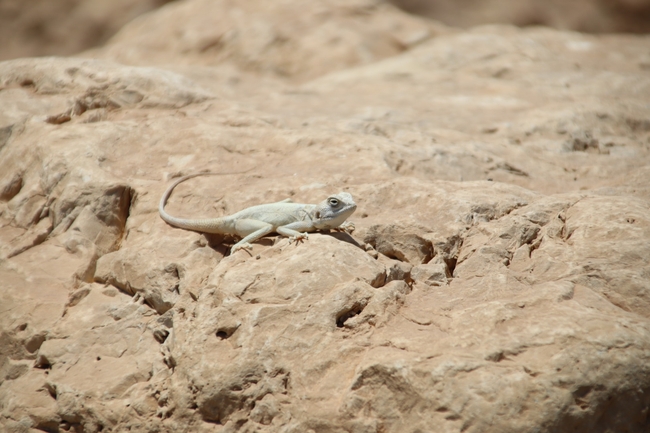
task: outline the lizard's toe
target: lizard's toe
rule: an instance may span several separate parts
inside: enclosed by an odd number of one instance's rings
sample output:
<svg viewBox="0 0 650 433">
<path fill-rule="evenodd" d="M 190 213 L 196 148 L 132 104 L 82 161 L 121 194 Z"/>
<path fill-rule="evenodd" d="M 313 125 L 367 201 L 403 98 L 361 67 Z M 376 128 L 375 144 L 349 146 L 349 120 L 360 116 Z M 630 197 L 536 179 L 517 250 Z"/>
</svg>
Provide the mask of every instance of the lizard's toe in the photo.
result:
<svg viewBox="0 0 650 433">
<path fill-rule="evenodd" d="M 231 254 L 233 254 L 236 252 L 241 249 L 249 251 L 251 251 L 253 247 L 252 246 L 250 243 L 237 243 L 239 244 L 235 244 L 231 249 Z"/>
<path fill-rule="evenodd" d="M 306 233 L 300 233 L 300 234 L 293 236 L 292 235 L 289 239 L 289 243 L 296 242 L 296 244 L 297 244 L 304 241 L 304 240 L 308 240 L 308 234 Z"/>
<path fill-rule="evenodd" d="M 351 222 L 347 221 L 343 223 L 338 227 L 334 230 L 341 232 L 344 232 L 350 234 L 355 230 L 355 224 Z"/>
</svg>

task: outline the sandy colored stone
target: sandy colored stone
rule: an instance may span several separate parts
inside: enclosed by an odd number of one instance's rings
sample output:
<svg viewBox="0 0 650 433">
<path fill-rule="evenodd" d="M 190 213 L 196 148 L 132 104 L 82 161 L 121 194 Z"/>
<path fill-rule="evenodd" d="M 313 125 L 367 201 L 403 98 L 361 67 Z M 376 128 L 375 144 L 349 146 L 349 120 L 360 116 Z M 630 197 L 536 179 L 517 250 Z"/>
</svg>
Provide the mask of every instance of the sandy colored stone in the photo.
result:
<svg viewBox="0 0 650 433">
<path fill-rule="evenodd" d="M 118 61 L 122 63 L 140 65 L 143 59 L 147 59 L 145 64 L 183 64 L 215 66 L 233 64 L 237 69 L 275 77 L 306 80 L 328 72 L 375 61 L 398 54 L 429 38 L 442 29 L 439 24 L 402 13 L 389 3 L 375 0 L 331 1 L 321 3 L 285 1 L 276 2 L 192 0 L 172 3 L 153 14 L 149 14 L 127 25 L 103 47 L 86 54 Z M 177 37 L 162 39 L 156 35 L 161 27 Z"/>
<path fill-rule="evenodd" d="M 396 432 L 437 431 L 444 432 L 646 432 L 650 417 L 650 232 L 649 79 L 643 65 L 648 39 L 643 36 L 595 36 L 551 30 L 494 26 L 436 33 L 437 25 L 374 2 L 326 2 L 317 6 L 291 1 L 267 7 L 265 15 L 230 2 L 211 2 L 242 37 L 199 50 L 202 35 L 214 36 L 205 1 L 176 2 L 131 24 L 106 47 L 84 55 L 98 57 L 21 59 L 0 63 L 0 234 L 0 428 L 10 432 L 50 431 L 105 432 Z M 177 176 L 208 169 L 223 175 L 193 178 L 175 188 L 166 208 L 171 215 L 192 218 L 224 216 L 255 204 L 284 200 L 312 203 L 340 190 L 351 193 L 357 202 L 354 233 L 313 233 L 301 244 L 273 235 L 254 243 L 252 250 L 227 254 L 235 239 L 180 230 L 163 223 L 156 211 L 161 194 Z M 432 30 L 427 38 L 388 49 L 398 25 Z M 287 46 L 250 45 L 258 38 L 286 31 Z M 287 11 L 305 7 L 305 15 L 283 26 Z M 326 42 L 339 31 L 345 36 L 343 52 Z M 368 57 L 340 55 L 361 52 L 376 39 Z"/>
<path fill-rule="evenodd" d="M 582 0 L 567 2 L 560 0 L 531 0 L 519 1 L 505 0 L 473 1 L 392 0 L 391 2 L 414 14 L 427 16 L 441 21 L 449 25 L 469 27 L 486 23 L 508 23 L 520 26 L 545 26 L 584 32 L 609 33 L 647 33 L 650 28 L 650 3 L 646 0 L 611 0 L 607 1 L 589 0 Z"/>
<path fill-rule="evenodd" d="M 415 266 L 411 272 L 411 278 L 417 283 L 424 284 L 428 286 L 443 286 L 448 284 L 448 279 L 451 275 L 449 268 L 446 263 L 429 263 Z"/>
<path fill-rule="evenodd" d="M 0 39 L 2 43 L 0 50 L 0 61 L 14 58 L 50 55 L 70 55 L 104 42 L 126 23 L 141 14 L 167 3 L 170 0 L 109 0 L 34 0 L 27 3 L 17 0 L 4 0 L 0 6 Z"/>
</svg>

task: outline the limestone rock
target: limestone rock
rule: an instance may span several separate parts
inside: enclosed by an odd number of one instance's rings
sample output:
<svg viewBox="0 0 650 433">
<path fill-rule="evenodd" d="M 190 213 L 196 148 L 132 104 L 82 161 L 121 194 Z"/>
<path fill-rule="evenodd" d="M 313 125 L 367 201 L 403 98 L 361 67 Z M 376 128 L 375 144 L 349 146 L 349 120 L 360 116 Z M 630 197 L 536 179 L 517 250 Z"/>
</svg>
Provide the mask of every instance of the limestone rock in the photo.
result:
<svg viewBox="0 0 650 433">
<path fill-rule="evenodd" d="M 411 273 L 412 279 L 417 283 L 424 284 L 430 286 L 443 286 L 448 284 L 448 279 L 452 276 L 448 267 L 445 263 L 430 263 L 428 264 L 418 265 L 414 267 Z"/>
<path fill-rule="evenodd" d="M 650 3 L 646 0 L 629 1 L 623 0 L 613 0 L 606 2 L 595 0 L 579 0 L 568 3 L 561 0 L 526 0 L 522 1 L 504 0 L 492 0 L 480 2 L 457 1 L 403 0 L 390 0 L 395 4 L 411 13 L 427 16 L 441 21 L 449 25 L 469 27 L 486 23 L 509 23 L 521 26 L 546 26 L 583 32 L 612 33 L 646 33 L 650 28 Z"/>
<path fill-rule="evenodd" d="M 24 57 L 51 55 L 70 55 L 87 48 L 100 44 L 110 37 L 123 25 L 138 15 L 153 9 L 170 0 L 59 0 L 36 0 L 26 3 L 17 0 L 7 0 L 0 5 L 0 38 L 3 42 L 0 52 L 0 60 Z"/>
<path fill-rule="evenodd" d="M 643 66 L 648 41 L 643 36 L 591 36 L 548 29 L 495 26 L 436 33 L 437 25 L 373 1 L 308 3 L 291 0 L 253 10 L 254 3 L 194 0 L 172 4 L 127 26 L 108 46 L 83 54 L 100 58 L 33 58 L 0 63 L 0 404 L 0 430 L 11 432 L 49 431 L 104 432 L 410 432 L 435 430 L 442 432 L 647 432 L 650 425 L 650 147 L 650 80 Z M 160 220 L 157 210 L 160 197 L 175 177 L 204 170 L 221 176 L 195 177 L 175 188 L 166 208 L 171 215 L 192 218 L 224 216 L 255 204 L 281 201 L 316 203 L 333 192 L 348 191 L 358 203 L 354 233 L 317 232 L 298 245 L 281 236 L 268 236 L 231 255 L 232 237 L 180 230 Z M 431 31 L 424 39 L 403 35 L 406 28 Z M 305 14 L 287 24 L 285 11 L 304 10 Z"/>
<path fill-rule="evenodd" d="M 207 65 L 215 66 L 225 63 L 233 63 L 240 69 L 267 75 L 305 80 L 328 72 L 371 62 L 400 53 L 440 32 L 443 26 L 402 13 L 388 3 L 375 0 L 360 0 L 352 2 L 330 1 L 321 3 L 303 2 L 279 2 L 249 1 L 236 4 L 228 1 L 192 0 L 173 3 L 152 14 L 144 16 L 126 26 L 98 52 L 92 51 L 91 55 L 118 61 L 122 63 L 140 65 L 145 58 L 145 64 L 168 64 L 172 55 L 180 64 Z M 176 37 L 160 39 L 157 35 L 161 27 Z M 286 16 L 294 16 L 293 20 L 287 20 Z"/>
</svg>

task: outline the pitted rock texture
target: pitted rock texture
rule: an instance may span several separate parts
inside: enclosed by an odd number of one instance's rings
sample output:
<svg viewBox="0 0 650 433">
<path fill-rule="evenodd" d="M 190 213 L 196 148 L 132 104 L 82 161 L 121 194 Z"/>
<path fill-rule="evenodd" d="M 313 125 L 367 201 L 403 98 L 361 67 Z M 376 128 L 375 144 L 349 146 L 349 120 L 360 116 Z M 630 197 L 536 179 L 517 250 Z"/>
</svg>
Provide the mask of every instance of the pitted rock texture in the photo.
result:
<svg viewBox="0 0 650 433">
<path fill-rule="evenodd" d="M 495 26 L 453 31 L 373 1 L 308 3 L 286 0 L 260 14 L 249 3 L 192 0 L 171 4 L 132 23 L 105 46 L 77 57 L 17 59 L 0 64 L 0 429 L 9 432 L 355 432 L 646 432 L 650 430 L 650 149 L 650 78 L 645 69 L 647 36 L 591 36 L 542 28 L 529 29 Z M 178 176 L 206 170 L 222 175 L 193 178 L 175 188 L 166 208 L 171 215 L 194 218 L 226 215 L 252 205 L 283 200 L 315 204 L 332 192 L 349 191 L 358 203 L 354 233 L 315 233 L 299 245 L 274 235 L 255 242 L 252 251 L 227 252 L 236 239 L 175 229 L 160 220 L 156 206 L 165 188 Z M 427 35 L 388 49 L 403 29 L 421 29 Z M 230 18 L 220 39 L 206 12 L 216 10 Z M 283 11 L 302 9 L 306 13 L 290 23 Z M 217 40 L 202 51 L 203 36 Z"/>
</svg>

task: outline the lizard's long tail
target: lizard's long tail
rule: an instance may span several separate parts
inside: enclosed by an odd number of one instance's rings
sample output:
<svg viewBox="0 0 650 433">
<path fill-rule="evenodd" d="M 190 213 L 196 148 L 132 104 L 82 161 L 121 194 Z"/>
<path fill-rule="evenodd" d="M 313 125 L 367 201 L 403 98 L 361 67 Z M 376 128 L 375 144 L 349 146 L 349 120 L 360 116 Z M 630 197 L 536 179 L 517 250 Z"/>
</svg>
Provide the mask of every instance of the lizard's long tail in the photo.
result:
<svg viewBox="0 0 650 433">
<path fill-rule="evenodd" d="M 200 172 L 181 177 L 169 186 L 162 196 L 160 201 L 158 210 L 161 217 L 164 221 L 173 226 L 185 229 L 207 233 L 223 233 L 219 223 L 221 219 L 219 218 L 203 219 L 189 219 L 174 217 L 167 213 L 164 209 L 166 203 L 175 187 L 186 180 L 199 176 L 208 175 L 220 175 L 239 174 L 245 172 L 229 173 L 220 173 Z"/>
</svg>

